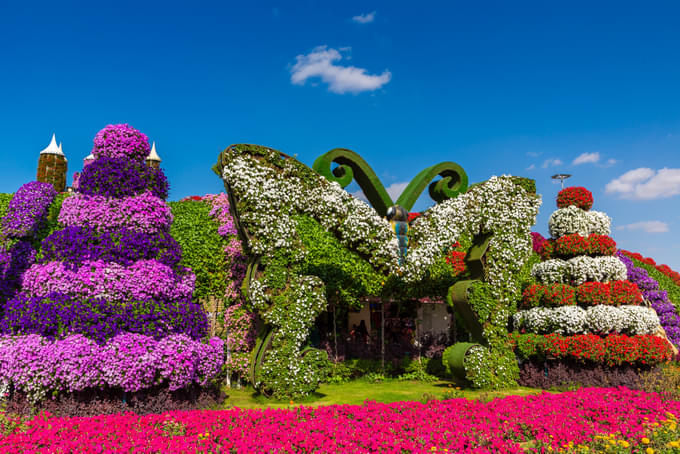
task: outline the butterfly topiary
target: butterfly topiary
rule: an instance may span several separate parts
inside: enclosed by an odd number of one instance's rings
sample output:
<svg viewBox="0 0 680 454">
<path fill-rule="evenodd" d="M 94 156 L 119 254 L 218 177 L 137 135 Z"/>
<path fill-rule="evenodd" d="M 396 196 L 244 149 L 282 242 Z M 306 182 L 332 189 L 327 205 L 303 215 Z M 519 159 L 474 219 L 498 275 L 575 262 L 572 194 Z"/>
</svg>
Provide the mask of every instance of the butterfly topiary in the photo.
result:
<svg viewBox="0 0 680 454">
<path fill-rule="evenodd" d="M 357 308 L 361 297 L 372 296 L 393 300 L 429 296 L 446 297 L 466 322 L 476 342 L 482 345 L 466 368 L 468 379 L 481 388 L 513 385 L 518 375 L 515 358 L 509 345 L 506 324 L 521 293 L 516 276 L 532 252 L 530 233 L 541 199 L 523 188 L 533 186 L 528 180 L 505 176 L 492 178 L 468 189 L 466 173 L 456 163 L 442 163 L 421 171 L 394 203 L 368 164 L 351 150 L 335 149 L 318 158 L 312 169 L 278 150 L 256 145 L 236 144 L 221 153 L 214 170 L 222 177 L 243 247 L 251 258 L 243 285 L 244 296 L 261 321 L 260 337 L 253 353 L 251 377 L 256 389 L 280 398 L 301 397 L 313 391 L 325 376 L 326 353 L 306 346 L 309 333 L 320 313 L 338 305 Z M 398 231 L 384 216 L 410 209 L 427 186 L 432 198 L 438 203 L 408 224 L 408 230 Z M 453 244 L 459 241 L 470 246 L 466 259 L 468 281 L 440 271 Z M 343 190 L 355 178 L 373 207 Z M 408 253 L 400 245 L 399 234 L 408 238 Z"/>
</svg>

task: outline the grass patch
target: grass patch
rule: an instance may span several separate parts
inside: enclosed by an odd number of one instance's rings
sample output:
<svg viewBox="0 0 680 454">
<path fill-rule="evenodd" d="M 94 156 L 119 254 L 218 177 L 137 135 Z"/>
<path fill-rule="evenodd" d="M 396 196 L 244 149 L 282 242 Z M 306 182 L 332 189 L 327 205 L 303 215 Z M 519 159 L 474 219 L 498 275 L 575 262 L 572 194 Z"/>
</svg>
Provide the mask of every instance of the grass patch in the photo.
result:
<svg viewBox="0 0 680 454">
<path fill-rule="evenodd" d="M 526 395 L 539 394 L 543 390 L 521 387 L 490 391 L 486 391 L 467 389 L 457 389 L 448 381 L 427 382 L 419 381 L 404 381 L 393 379 L 389 379 L 376 383 L 363 379 L 359 379 L 348 382 L 335 384 L 322 384 L 314 394 L 302 401 L 279 401 L 267 398 L 256 393 L 251 386 L 240 389 L 230 388 L 225 390 L 228 397 L 220 408 L 229 408 L 236 407 L 244 409 L 263 408 L 287 408 L 300 405 L 315 407 L 327 405 L 342 404 L 359 405 L 368 400 L 384 403 L 388 403 L 400 401 L 419 401 L 424 402 L 428 400 L 461 397 L 472 399 L 490 400 L 494 398 L 512 395 Z"/>
</svg>

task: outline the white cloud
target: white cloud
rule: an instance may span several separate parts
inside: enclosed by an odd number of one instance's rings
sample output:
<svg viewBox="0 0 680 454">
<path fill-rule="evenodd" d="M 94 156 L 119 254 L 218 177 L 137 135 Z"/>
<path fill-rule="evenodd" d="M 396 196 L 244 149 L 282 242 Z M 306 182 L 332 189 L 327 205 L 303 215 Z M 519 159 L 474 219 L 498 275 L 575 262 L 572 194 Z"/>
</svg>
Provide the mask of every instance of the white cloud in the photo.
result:
<svg viewBox="0 0 680 454">
<path fill-rule="evenodd" d="M 534 170 L 536 168 L 535 164 L 532 164 L 529 166 L 524 170 Z"/>
<path fill-rule="evenodd" d="M 352 17 L 352 20 L 357 23 L 364 24 L 370 23 L 374 21 L 376 15 L 376 11 L 371 11 L 373 12 L 358 15 Z"/>
<path fill-rule="evenodd" d="M 386 191 L 392 200 L 396 202 L 396 201 L 401 194 L 408 185 L 408 182 L 397 182 L 399 183 L 394 183 L 387 187 Z M 368 202 L 368 200 L 365 195 L 361 189 L 351 193 L 351 195 L 361 200 Z"/>
<path fill-rule="evenodd" d="M 551 167 L 562 165 L 564 163 L 558 158 L 552 158 L 544 161 L 542 165 L 542 168 L 546 168 Z"/>
<path fill-rule="evenodd" d="M 669 228 L 667 223 L 659 221 L 642 221 L 638 222 L 629 224 L 617 227 L 620 230 L 643 231 L 647 233 L 661 233 L 668 232 Z"/>
<path fill-rule="evenodd" d="M 328 84 L 329 91 L 340 94 L 349 92 L 355 94 L 365 91 L 373 91 L 380 88 L 391 80 L 391 74 L 388 69 L 379 75 L 366 74 L 366 69 L 349 66 L 341 66 L 334 63 L 343 59 L 338 50 L 324 46 L 317 46 L 309 54 L 296 56 L 296 62 L 291 71 L 291 83 L 303 86 L 308 79 L 319 77 L 323 82 Z"/>
<path fill-rule="evenodd" d="M 386 190 L 389 195 L 392 199 L 392 200 L 396 202 L 396 201 L 403 191 L 408 185 L 410 183 L 406 182 L 401 182 L 399 183 L 394 183 L 387 187 Z"/>
<path fill-rule="evenodd" d="M 612 158 L 608 159 L 604 165 L 604 167 L 610 167 L 614 165 L 619 162 L 615 159 Z"/>
<path fill-rule="evenodd" d="M 593 153 L 583 153 L 575 158 L 572 163 L 574 165 L 578 165 L 588 163 L 596 163 L 599 161 L 600 157 L 599 152 L 595 152 Z"/>
<path fill-rule="evenodd" d="M 606 184 L 606 193 L 618 193 L 623 199 L 647 200 L 671 197 L 680 194 L 680 169 L 671 169 L 665 168 L 655 171 L 649 168 L 639 168 L 627 172 Z"/>
<path fill-rule="evenodd" d="M 543 153 L 541 152 L 526 152 L 526 155 L 530 157 L 538 157 Z"/>
</svg>

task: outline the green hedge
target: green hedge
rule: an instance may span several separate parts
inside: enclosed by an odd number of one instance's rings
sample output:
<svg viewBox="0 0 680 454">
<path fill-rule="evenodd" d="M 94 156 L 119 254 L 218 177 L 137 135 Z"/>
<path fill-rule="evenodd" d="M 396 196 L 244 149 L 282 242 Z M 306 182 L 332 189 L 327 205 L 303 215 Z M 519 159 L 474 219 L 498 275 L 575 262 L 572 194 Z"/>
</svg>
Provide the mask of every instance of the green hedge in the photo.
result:
<svg viewBox="0 0 680 454">
<path fill-rule="evenodd" d="M 0 193 L 0 218 L 4 217 L 7 211 L 8 206 L 10 201 L 14 194 L 2 193 Z"/>
<path fill-rule="evenodd" d="M 227 243 L 217 232 L 218 225 L 210 216 L 210 205 L 204 202 L 191 200 L 179 202 L 169 202 L 174 218 L 170 232 L 182 247 L 182 259 L 180 264 L 191 268 L 196 275 L 196 284 L 193 298 L 200 299 L 211 295 L 220 297 L 224 295 L 227 286 L 226 261 L 224 250 Z"/>
</svg>

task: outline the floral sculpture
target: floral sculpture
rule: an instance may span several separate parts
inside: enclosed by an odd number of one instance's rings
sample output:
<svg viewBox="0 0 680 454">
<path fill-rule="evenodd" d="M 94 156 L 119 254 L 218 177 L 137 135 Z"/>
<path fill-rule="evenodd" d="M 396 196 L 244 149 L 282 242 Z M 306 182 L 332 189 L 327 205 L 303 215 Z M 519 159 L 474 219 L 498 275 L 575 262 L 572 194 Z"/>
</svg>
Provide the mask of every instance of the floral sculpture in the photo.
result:
<svg viewBox="0 0 680 454">
<path fill-rule="evenodd" d="M 555 358 L 587 363 L 597 363 L 609 366 L 630 365 L 649 365 L 670 360 L 672 348 L 664 337 L 657 336 L 661 329 L 659 317 L 643 297 L 636 283 L 629 281 L 630 274 L 626 267 L 616 255 L 616 244 L 610 236 L 610 219 L 605 213 L 590 211 L 593 201 L 591 192 L 581 187 L 569 187 L 559 192 L 557 199 L 558 208 L 549 218 L 549 228 L 552 238 L 546 240 L 539 235 L 534 236 L 535 250 L 541 254 L 543 261 L 535 265 L 531 272 L 537 283 L 524 288 L 519 311 L 513 315 L 513 339 L 520 357 L 534 359 Z"/>
<path fill-rule="evenodd" d="M 81 391 L 89 389 L 116 389 L 132 393 L 162 384 L 174 390 L 193 384 L 205 385 L 220 373 L 224 360 L 224 343 L 218 337 L 202 342 L 208 324 L 202 306 L 192 300 L 195 276 L 191 270 L 180 265 L 181 248 L 169 233 L 172 215 L 166 201 L 168 185 L 162 170 L 145 168 L 144 161 L 149 151 L 148 137 L 128 125 L 109 125 L 96 135 L 92 153 L 97 159 L 83 171 L 77 193 L 64 201 L 59 216 L 61 228 L 44 239 L 39 259 L 24 274 L 21 292 L 9 301 L 0 325 L 0 395 L 9 390 L 25 393 L 34 403 L 50 393 Z"/>
</svg>

